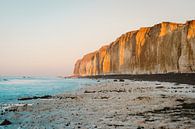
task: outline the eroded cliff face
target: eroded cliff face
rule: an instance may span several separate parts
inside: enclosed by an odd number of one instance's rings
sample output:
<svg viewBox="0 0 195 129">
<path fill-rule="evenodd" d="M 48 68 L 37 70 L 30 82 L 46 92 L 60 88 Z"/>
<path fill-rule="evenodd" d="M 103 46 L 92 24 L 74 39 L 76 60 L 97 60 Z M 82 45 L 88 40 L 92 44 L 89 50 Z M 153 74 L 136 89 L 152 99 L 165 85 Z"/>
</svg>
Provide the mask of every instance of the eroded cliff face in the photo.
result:
<svg viewBox="0 0 195 129">
<path fill-rule="evenodd" d="M 109 45 L 104 46 L 97 51 L 86 55 L 81 59 L 76 62 L 74 72 L 75 75 L 86 76 L 92 75 L 115 74 L 153 74 L 157 73 L 178 72 L 195 72 L 195 20 L 193 20 L 185 23 L 186 24 L 181 24 L 165 22 L 155 25 L 152 27 L 147 27 L 141 28 L 136 31 L 132 31 L 122 35 Z"/>
</svg>

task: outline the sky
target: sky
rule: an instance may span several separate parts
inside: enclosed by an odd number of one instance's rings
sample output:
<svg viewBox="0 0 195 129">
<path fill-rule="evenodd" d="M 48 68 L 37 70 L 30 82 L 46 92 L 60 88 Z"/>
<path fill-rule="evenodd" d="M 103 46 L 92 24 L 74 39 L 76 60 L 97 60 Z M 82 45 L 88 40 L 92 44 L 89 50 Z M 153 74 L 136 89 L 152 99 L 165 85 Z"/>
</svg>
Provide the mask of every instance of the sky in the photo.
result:
<svg viewBox="0 0 195 129">
<path fill-rule="evenodd" d="M 98 49 L 103 45 L 109 44 L 122 34 L 134 30 L 141 28 L 139 27 L 150 26 L 165 21 L 184 23 L 188 20 L 195 19 L 195 0 L 0 0 L 0 75 L 18 75 L 59 76 L 71 75 L 73 72 L 74 65 L 77 59 L 81 58 L 83 55 Z"/>
</svg>

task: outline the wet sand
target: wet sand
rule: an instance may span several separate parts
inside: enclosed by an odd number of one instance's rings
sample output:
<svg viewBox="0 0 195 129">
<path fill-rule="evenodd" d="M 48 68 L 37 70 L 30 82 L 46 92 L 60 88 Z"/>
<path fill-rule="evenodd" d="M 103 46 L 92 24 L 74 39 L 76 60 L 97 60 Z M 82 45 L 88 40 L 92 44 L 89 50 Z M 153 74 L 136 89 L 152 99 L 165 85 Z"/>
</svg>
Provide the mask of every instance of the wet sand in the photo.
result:
<svg viewBox="0 0 195 129">
<path fill-rule="evenodd" d="M 7 111 L 1 115 L 1 119 L 8 119 L 13 123 L 6 127 L 13 128 L 24 128 L 33 129 L 35 128 L 40 129 L 44 128 L 49 129 L 55 128 L 62 129 L 79 129 L 77 128 L 86 129 L 112 129 L 116 128 L 121 129 L 182 129 L 195 129 L 195 86 L 193 85 L 169 83 L 167 82 L 158 82 L 122 80 L 121 81 L 112 79 L 103 80 L 99 79 L 97 84 L 93 85 L 89 85 L 73 93 L 69 94 L 65 93 L 66 94 L 56 95 L 49 99 L 35 99 L 33 105 L 29 105 L 17 106 L 7 109 Z"/>
</svg>

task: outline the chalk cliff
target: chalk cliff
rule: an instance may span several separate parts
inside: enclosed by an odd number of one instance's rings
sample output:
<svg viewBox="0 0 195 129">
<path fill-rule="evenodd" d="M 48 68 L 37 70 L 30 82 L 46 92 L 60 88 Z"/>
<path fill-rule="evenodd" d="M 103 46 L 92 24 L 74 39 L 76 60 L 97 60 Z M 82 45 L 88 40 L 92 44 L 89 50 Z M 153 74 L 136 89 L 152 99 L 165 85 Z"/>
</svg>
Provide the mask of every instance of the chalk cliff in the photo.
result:
<svg viewBox="0 0 195 129">
<path fill-rule="evenodd" d="M 100 49 L 94 52 L 87 54 L 83 58 L 78 60 L 75 65 L 74 72 L 75 75 L 85 76 L 92 75 L 115 74 L 153 74 L 157 73 L 180 72 L 195 72 L 195 20 L 191 20 L 193 21 L 188 21 L 184 24 L 165 22 L 155 25 L 151 27 L 144 27 L 139 29 L 139 30 L 128 32 L 122 35 L 109 45 L 101 47 Z"/>
</svg>

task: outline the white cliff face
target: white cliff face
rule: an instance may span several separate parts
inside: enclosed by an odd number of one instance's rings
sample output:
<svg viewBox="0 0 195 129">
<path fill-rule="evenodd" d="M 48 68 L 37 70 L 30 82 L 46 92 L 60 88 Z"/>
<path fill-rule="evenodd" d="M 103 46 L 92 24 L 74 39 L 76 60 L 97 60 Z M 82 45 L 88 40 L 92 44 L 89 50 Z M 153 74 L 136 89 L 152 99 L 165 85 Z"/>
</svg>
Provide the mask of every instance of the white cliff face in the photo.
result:
<svg viewBox="0 0 195 129">
<path fill-rule="evenodd" d="M 195 72 L 195 20 L 192 21 L 189 21 L 184 24 L 181 24 L 165 22 L 149 27 L 142 28 L 136 31 L 132 31 L 122 35 L 109 45 L 105 46 L 94 52 L 86 55 L 81 59 L 76 62 L 74 72 L 75 75 L 85 76 L 89 75 L 116 74 L 141 74 L 148 73 L 146 74 L 154 73 L 181 72 Z"/>
</svg>

